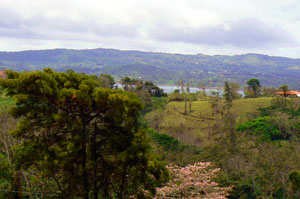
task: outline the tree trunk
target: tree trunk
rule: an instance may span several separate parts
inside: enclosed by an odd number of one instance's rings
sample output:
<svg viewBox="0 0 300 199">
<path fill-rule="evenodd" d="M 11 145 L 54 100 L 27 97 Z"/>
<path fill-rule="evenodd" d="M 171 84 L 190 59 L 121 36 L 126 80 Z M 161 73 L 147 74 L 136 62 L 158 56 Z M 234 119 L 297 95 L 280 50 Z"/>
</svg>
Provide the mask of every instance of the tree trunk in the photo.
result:
<svg viewBox="0 0 300 199">
<path fill-rule="evenodd" d="M 126 182 L 126 177 L 127 169 L 126 169 L 127 167 L 125 162 L 123 168 L 122 181 L 120 187 L 119 196 L 118 194 L 118 199 L 123 199 L 125 186 Z"/>
<path fill-rule="evenodd" d="M 87 143 L 86 126 L 84 126 L 82 133 L 82 165 L 82 175 L 84 191 L 84 197 L 85 199 L 89 199 L 89 185 L 87 169 L 86 165 L 87 163 Z"/>
<path fill-rule="evenodd" d="M 12 191 L 9 195 L 9 199 L 21 199 L 22 197 L 21 190 L 22 192 L 21 187 L 20 176 L 19 171 L 17 171 L 12 175 L 14 175 L 12 181 Z"/>
<path fill-rule="evenodd" d="M 91 142 L 92 144 L 91 151 L 94 165 L 93 166 L 93 187 L 94 199 L 98 199 L 98 195 L 99 189 L 97 185 L 97 174 L 98 168 L 97 170 L 98 165 L 97 161 L 96 146 L 97 148 L 96 143 L 96 122 L 94 125 L 94 130 Z"/>
</svg>

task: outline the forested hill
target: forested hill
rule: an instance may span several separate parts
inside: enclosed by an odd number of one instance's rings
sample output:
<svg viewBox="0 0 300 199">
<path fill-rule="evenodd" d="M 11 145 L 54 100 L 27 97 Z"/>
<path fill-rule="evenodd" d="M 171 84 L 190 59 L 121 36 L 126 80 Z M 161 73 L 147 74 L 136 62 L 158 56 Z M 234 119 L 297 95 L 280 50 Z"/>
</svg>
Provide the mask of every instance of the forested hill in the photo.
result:
<svg viewBox="0 0 300 199">
<path fill-rule="evenodd" d="M 83 72 L 91 74 L 108 73 L 114 75 L 117 79 L 124 76 L 139 77 L 146 80 L 151 80 L 158 84 L 176 84 L 179 79 L 197 86 L 199 82 L 208 86 L 221 86 L 225 80 L 238 82 L 241 85 L 245 85 L 245 81 L 254 77 L 259 79 L 263 85 L 276 87 L 283 84 L 288 84 L 290 88 L 299 89 L 300 87 L 299 81 L 300 75 L 300 59 L 294 59 L 256 54 L 250 54 L 231 56 L 217 55 L 211 56 L 200 54 L 192 55 L 146 52 L 138 51 L 124 51 L 111 49 L 73 50 L 65 49 L 55 49 L 51 50 L 44 50 L 13 52 L 0 52 L 0 69 L 8 68 L 19 71 L 41 69 L 45 67 L 50 67 L 58 71 L 64 71 L 71 68 L 77 72 Z"/>
</svg>

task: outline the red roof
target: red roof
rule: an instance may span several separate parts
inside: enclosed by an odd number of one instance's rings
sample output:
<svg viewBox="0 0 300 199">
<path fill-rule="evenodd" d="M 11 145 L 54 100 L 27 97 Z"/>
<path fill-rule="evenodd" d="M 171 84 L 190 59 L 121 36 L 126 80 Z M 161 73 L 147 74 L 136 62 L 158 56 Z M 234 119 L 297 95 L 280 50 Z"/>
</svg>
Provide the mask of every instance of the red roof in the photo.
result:
<svg viewBox="0 0 300 199">
<path fill-rule="evenodd" d="M 7 77 L 6 72 L 8 70 L 1 70 L 0 73 L 0 78 L 6 78 Z"/>
<path fill-rule="evenodd" d="M 299 95 L 300 93 L 300 91 L 290 90 L 291 91 L 287 91 L 286 94 L 289 95 Z M 282 94 L 283 96 L 284 92 L 276 92 L 276 94 Z"/>
</svg>

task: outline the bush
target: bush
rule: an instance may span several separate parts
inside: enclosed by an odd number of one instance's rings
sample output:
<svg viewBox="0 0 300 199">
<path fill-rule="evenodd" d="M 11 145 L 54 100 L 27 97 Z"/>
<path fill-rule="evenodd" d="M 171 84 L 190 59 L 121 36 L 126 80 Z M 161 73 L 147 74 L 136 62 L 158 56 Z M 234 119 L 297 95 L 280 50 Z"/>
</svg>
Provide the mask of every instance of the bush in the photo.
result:
<svg viewBox="0 0 300 199">
<path fill-rule="evenodd" d="M 178 140 L 173 137 L 166 134 L 161 134 L 152 129 L 148 129 L 148 132 L 153 140 L 165 150 L 173 150 L 171 151 L 178 150 L 183 150 L 184 147 L 180 144 Z"/>
<path fill-rule="evenodd" d="M 256 119 L 251 120 L 237 126 L 237 130 L 242 132 L 246 131 L 251 134 L 252 134 L 263 137 L 262 138 L 262 139 L 267 140 L 278 140 L 282 139 L 279 129 L 278 129 L 271 123 L 272 119 L 270 116 L 266 116 L 264 117 L 260 117 Z"/>
</svg>

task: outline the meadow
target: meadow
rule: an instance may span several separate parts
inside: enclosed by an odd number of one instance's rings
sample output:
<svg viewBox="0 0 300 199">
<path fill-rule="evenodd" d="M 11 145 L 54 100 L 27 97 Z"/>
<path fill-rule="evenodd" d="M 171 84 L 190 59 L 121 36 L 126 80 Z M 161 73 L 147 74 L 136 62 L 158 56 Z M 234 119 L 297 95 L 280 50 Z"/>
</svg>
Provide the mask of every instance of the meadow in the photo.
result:
<svg viewBox="0 0 300 199">
<path fill-rule="evenodd" d="M 164 133 L 175 137 L 181 141 L 187 144 L 191 144 L 201 146 L 209 144 L 215 138 L 219 136 L 213 132 L 214 127 L 215 129 L 216 120 L 221 120 L 222 112 L 216 116 L 213 111 L 210 101 L 192 101 L 192 110 L 190 113 L 189 108 L 187 114 L 184 114 L 185 106 L 185 102 L 170 102 L 165 106 L 164 110 L 157 110 L 152 112 L 147 115 L 148 120 L 153 121 L 151 126 L 160 132 L 160 133 Z M 261 97 L 259 98 L 253 98 L 239 99 L 233 100 L 233 105 L 231 109 L 231 113 L 236 117 L 236 123 L 239 124 L 247 121 L 250 119 L 255 118 L 258 114 L 258 108 L 266 107 L 270 105 L 272 101 L 273 97 Z M 221 99 L 220 104 L 225 103 Z M 159 125 L 155 125 L 156 119 Z"/>
<path fill-rule="evenodd" d="M 13 105 L 14 104 L 14 100 L 12 98 L 0 97 L 0 110 L 4 110 L 3 109 Z"/>
</svg>

